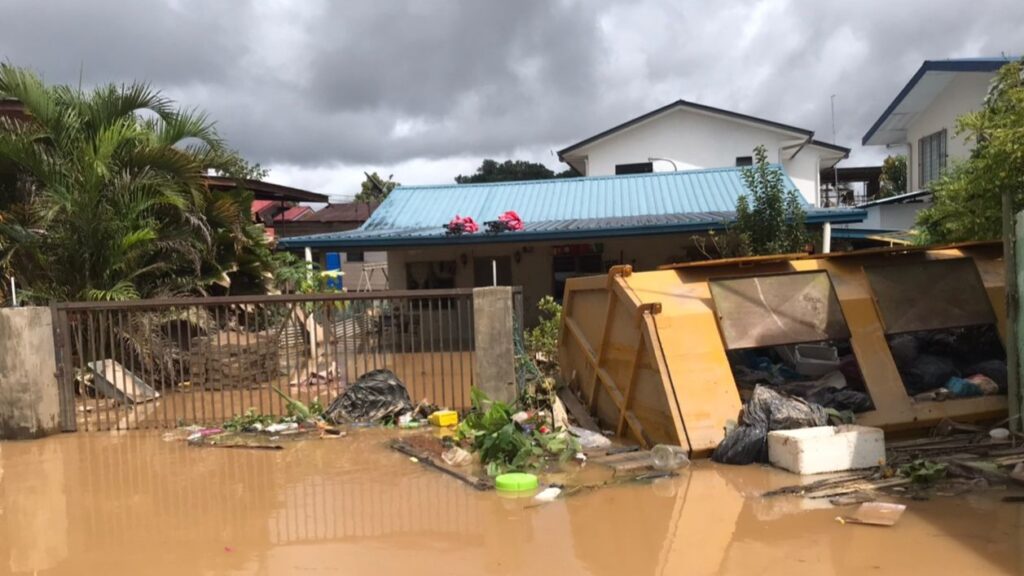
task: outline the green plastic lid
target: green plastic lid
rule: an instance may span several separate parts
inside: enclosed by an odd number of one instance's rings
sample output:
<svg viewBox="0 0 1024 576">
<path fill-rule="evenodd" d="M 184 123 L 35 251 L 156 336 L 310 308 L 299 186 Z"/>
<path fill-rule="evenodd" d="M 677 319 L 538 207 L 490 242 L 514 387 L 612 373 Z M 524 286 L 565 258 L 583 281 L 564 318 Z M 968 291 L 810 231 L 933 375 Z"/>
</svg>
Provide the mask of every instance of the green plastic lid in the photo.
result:
<svg viewBox="0 0 1024 576">
<path fill-rule="evenodd" d="M 525 473 L 508 473 L 497 476 L 495 480 L 496 490 L 504 492 L 521 492 L 533 490 L 538 487 L 538 479 L 536 475 Z"/>
</svg>

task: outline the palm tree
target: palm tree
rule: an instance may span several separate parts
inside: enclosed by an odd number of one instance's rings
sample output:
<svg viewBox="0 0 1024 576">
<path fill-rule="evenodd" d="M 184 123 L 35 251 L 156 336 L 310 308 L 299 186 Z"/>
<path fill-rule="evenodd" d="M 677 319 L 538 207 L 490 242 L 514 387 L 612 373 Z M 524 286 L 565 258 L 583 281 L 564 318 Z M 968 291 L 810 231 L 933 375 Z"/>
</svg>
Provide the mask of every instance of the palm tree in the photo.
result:
<svg viewBox="0 0 1024 576">
<path fill-rule="evenodd" d="M 64 86 L 45 86 L 34 73 L 6 64 L 0 64 L 0 98 L 14 98 L 22 104 L 27 118 L 0 117 L 0 272 L 16 273 L 30 300 L 116 300 L 229 290 L 233 280 L 256 287 L 273 272 L 273 260 L 261 230 L 250 222 L 251 194 L 244 191 L 212 194 L 202 179 L 210 170 L 242 179 L 249 166 L 223 142 L 204 113 L 182 109 L 145 84 L 109 85 L 86 92 Z"/>
</svg>

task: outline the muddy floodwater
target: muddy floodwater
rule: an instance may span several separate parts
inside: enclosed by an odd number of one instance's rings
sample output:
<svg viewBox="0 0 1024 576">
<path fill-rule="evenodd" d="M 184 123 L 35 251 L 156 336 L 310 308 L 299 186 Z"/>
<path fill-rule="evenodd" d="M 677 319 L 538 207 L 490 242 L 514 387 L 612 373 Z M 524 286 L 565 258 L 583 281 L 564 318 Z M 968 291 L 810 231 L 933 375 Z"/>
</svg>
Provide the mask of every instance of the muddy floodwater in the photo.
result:
<svg viewBox="0 0 1024 576">
<path fill-rule="evenodd" d="M 382 446 L 394 432 L 363 429 L 344 439 L 299 441 L 278 452 L 191 447 L 150 432 L 69 434 L 35 442 L 0 443 L 0 574 L 77 575 L 285 575 L 346 574 L 376 576 L 424 574 L 640 575 L 647 574 L 772 574 L 824 576 L 846 574 L 1024 574 L 1024 505 L 1000 502 L 1013 491 L 993 491 L 967 496 L 908 502 L 908 510 L 895 527 L 840 525 L 834 517 L 848 511 L 795 498 L 763 500 L 758 493 L 792 483 L 794 476 L 762 467 L 724 467 L 702 462 L 677 479 L 599 490 L 536 507 L 492 493 L 479 493 Z"/>
</svg>

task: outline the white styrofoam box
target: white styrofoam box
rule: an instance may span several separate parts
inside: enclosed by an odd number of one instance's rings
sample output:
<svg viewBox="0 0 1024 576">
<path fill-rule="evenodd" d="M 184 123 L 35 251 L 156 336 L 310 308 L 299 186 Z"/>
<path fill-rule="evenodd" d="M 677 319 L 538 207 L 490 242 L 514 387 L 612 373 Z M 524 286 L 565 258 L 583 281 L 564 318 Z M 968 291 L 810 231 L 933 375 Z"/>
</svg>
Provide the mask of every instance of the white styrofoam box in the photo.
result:
<svg viewBox="0 0 1024 576">
<path fill-rule="evenodd" d="M 885 450 L 884 433 L 880 428 L 852 425 L 828 426 L 769 432 L 768 437 L 769 461 L 775 466 L 800 474 L 815 474 L 878 466 L 885 461 Z"/>
</svg>

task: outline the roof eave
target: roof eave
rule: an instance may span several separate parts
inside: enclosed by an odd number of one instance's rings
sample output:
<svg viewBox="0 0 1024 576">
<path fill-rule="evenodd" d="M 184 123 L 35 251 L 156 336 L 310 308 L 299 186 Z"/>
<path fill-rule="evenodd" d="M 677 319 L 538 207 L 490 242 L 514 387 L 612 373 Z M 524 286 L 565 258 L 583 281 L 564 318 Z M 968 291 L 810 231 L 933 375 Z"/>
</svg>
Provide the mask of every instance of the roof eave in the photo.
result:
<svg viewBox="0 0 1024 576">
<path fill-rule="evenodd" d="M 564 155 L 577 151 L 617 133 L 653 119 L 661 115 L 679 108 L 685 108 L 709 114 L 741 121 L 805 137 L 813 137 L 813 131 L 744 114 L 705 105 L 680 99 L 654 110 L 615 126 L 567 147 L 557 152 L 559 159 L 565 162 Z"/>
<path fill-rule="evenodd" d="M 872 139 L 888 118 L 912 91 L 927 72 L 993 72 L 1012 60 L 1012 58 L 1001 59 L 995 58 L 992 59 L 960 60 L 926 60 L 869 129 L 862 138 L 862 145 L 885 145 L 895 143 L 888 141 L 881 141 L 871 142 Z"/>
<path fill-rule="evenodd" d="M 485 244 L 518 243 L 613 238 L 628 236 L 648 236 L 724 229 L 732 219 L 712 221 L 612 228 L 599 228 L 532 232 L 528 231 L 489 235 L 481 234 L 458 236 L 426 236 L 420 237 L 396 236 L 377 238 L 346 238 L 331 234 L 287 238 L 279 241 L 278 246 L 285 249 L 312 248 L 411 248 L 427 246 L 447 246 Z M 808 224 L 839 223 L 855 223 L 863 221 L 867 211 L 856 209 L 839 211 L 809 213 L 804 221 Z"/>
</svg>

